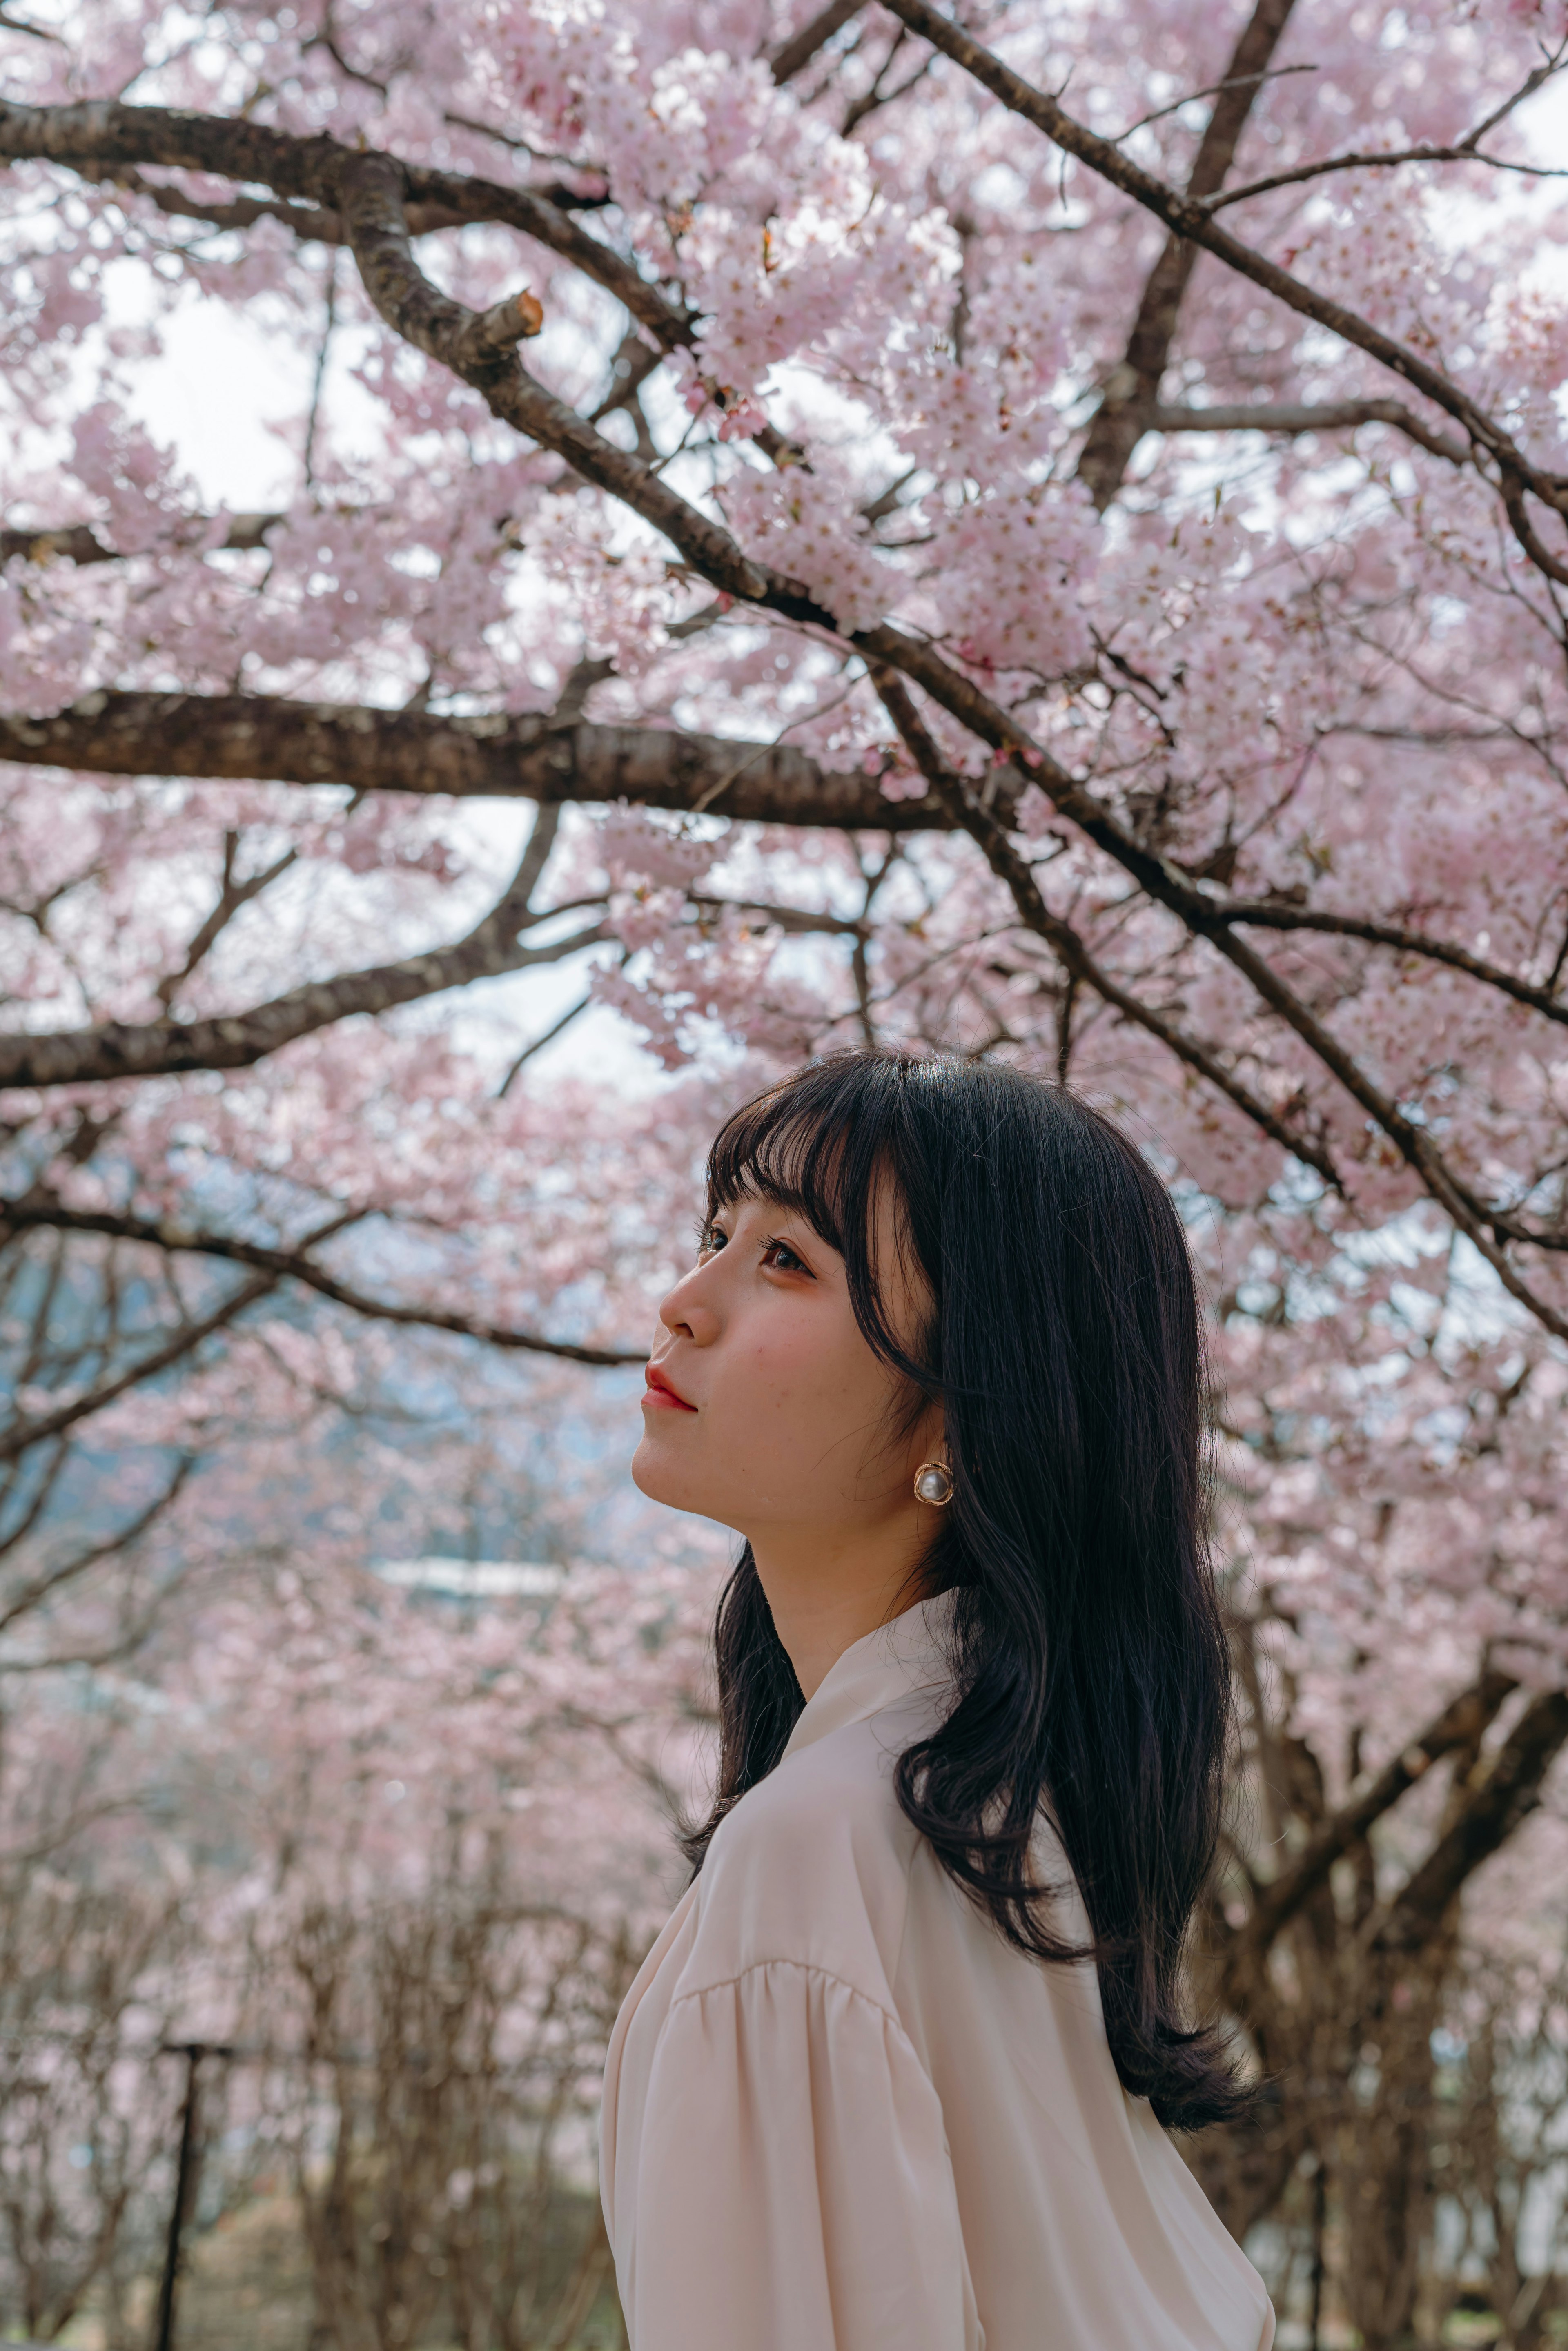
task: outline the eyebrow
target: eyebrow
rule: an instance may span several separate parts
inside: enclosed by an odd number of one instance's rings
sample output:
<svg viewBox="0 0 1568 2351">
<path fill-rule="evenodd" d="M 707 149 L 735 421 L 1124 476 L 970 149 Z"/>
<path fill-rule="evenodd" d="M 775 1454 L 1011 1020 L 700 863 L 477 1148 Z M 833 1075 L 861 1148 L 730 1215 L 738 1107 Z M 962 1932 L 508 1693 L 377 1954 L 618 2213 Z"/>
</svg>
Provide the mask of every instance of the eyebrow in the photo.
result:
<svg viewBox="0 0 1568 2351">
<path fill-rule="evenodd" d="M 747 1188 L 718 1203 L 708 1212 L 710 1218 L 727 1210 L 755 1205 L 783 1217 L 794 1217 L 819 1243 L 838 1254 L 836 1245 L 816 1226 L 804 1209 L 770 1193 Z"/>
</svg>

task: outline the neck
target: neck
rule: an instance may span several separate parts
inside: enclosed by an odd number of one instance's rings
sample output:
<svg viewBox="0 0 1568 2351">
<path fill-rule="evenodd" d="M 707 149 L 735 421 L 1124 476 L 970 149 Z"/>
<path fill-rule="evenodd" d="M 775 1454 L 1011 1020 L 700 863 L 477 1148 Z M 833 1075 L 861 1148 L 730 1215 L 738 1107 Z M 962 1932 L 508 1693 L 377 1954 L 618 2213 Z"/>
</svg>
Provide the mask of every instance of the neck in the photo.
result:
<svg viewBox="0 0 1568 2351">
<path fill-rule="evenodd" d="M 769 1531 L 751 1538 L 753 1555 L 776 1629 L 808 1701 L 844 1651 L 925 1596 L 920 1572 L 925 1531 L 915 1525 L 857 1531 L 847 1539 L 841 1531 Z"/>
</svg>

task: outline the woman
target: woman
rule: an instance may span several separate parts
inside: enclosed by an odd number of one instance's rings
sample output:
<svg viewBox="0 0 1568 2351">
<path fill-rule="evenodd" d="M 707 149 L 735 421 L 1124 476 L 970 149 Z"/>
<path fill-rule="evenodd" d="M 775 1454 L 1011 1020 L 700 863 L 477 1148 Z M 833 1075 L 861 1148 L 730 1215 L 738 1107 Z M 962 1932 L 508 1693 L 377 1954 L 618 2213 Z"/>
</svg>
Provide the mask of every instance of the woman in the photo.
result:
<svg viewBox="0 0 1568 2351">
<path fill-rule="evenodd" d="M 1214 2216 L 1161 2126 L 1190 2128 L 1236 2110 L 1240 2098 L 1216 2036 L 1185 2022 L 1177 1987 L 1183 1939 L 1215 1846 L 1229 1693 L 1225 1648 L 1205 1552 L 1199 1311 L 1183 1234 L 1165 1188 L 1116 1129 L 1061 1090 L 996 1064 L 865 1051 L 820 1061 L 737 1113 L 714 1143 L 697 1262 L 664 1300 L 632 1474 L 645 1494 L 735 1528 L 747 1541 L 717 1612 L 720 1780 L 712 1813 L 687 1842 L 697 1872 L 628 1993 L 608 2053 L 601 2161 L 603 2196 L 632 2351 L 1268 2351 L 1274 2325 L 1260 2279 Z"/>
</svg>

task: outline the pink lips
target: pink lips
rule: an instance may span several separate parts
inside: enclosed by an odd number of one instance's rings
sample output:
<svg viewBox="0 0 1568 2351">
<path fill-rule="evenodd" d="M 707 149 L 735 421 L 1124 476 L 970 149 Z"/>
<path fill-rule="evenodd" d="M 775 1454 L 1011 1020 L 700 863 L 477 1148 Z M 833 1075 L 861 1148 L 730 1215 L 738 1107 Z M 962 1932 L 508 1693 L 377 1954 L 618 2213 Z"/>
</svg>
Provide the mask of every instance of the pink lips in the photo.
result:
<svg viewBox="0 0 1568 2351">
<path fill-rule="evenodd" d="M 643 1405 L 694 1413 L 697 1408 L 680 1395 L 656 1365 L 650 1364 L 645 1372 L 646 1384 Z"/>
</svg>

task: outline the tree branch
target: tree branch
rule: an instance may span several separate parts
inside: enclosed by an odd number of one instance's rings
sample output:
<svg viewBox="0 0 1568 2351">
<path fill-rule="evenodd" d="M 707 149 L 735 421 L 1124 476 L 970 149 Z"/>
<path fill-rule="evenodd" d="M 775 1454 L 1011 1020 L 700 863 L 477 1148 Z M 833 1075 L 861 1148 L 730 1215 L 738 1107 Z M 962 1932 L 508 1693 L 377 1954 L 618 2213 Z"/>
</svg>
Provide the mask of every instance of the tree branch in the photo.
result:
<svg viewBox="0 0 1568 2351">
<path fill-rule="evenodd" d="M 305 233 L 332 243 L 347 241 L 336 197 L 336 177 L 343 161 L 356 153 L 325 134 L 304 137 L 244 120 L 96 99 L 41 109 L 0 100 L 0 159 L 44 161 L 102 180 L 141 163 L 208 172 L 243 183 L 264 185 L 313 206 Z M 695 324 L 611 249 L 592 237 L 556 204 L 531 192 L 475 176 L 398 163 L 413 235 L 486 221 L 512 227 L 552 250 L 607 288 L 667 350 L 692 341 Z M 183 205 L 197 217 L 208 217 L 199 201 Z M 159 190 L 158 199 L 178 197 L 178 190 Z M 287 208 L 274 217 L 292 219 Z"/>
<path fill-rule="evenodd" d="M 101 1236 L 156 1249 L 169 1255 L 193 1255 L 252 1268 L 279 1282 L 292 1280 L 361 1316 L 404 1326 L 427 1328 L 480 1340 L 497 1348 L 546 1354 L 591 1365 L 613 1367 L 644 1363 L 647 1351 L 583 1346 L 440 1309 L 406 1305 L 373 1297 L 318 1265 L 304 1249 L 272 1249 L 231 1236 L 110 1212 L 75 1210 L 49 1195 L 32 1195 L 12 1202 L 0 1201 L 0 1233 L 40 1228 Z"/>
<path fill-rule="evenodd" d="M 305 138 L 246 120 L 100 100 L 37 109 L 0 100 L 0 160 L 36 160 L 121 183 L 139 162 L 211 172 L 242 183 L 262 183 L 303 204 L 262 205 L 260 209 L 307 236 L 330 243 L 349 242 L 339 186 L 343 165 L 360 154 L 323 133 Z M 482 222 L 511 226 L 549 248 L 610 291 L 665 352 L 694 344 L 697 318 L 670 301 L 630 264 L 582 229 L 559 205 L 538 193 L 378 156 L 397 176 L 402 231 L 415 235 Z M 139 183 L 139 189 L 166 212 L 182 212 L 225 226 L 242 225 L 240 214 L 252 199 L 215 207 Z M 799 462 L 799 453 L 778 429 L 767 423 L 752 437 L 772 462 Z M 725 389 L 709 381 L 710 393 L 722 407 Z"/>
<path fill-rule="evenodd" d="M 99 175 L 143 162 L 209 172 L 340 210 L 343 176 L 365 166 L 397 209 L 396 233 L 407 242 L 411 205 L 442 205 L 457 222 L 493 221 L 517 227 L 605 286 L 666 350 L 692 342 L 696 323 L 553 204 L 525 190 L 347 149 L 328 136 L 298 137 L 244 120 L 94 101 L 37 109 L 0 100 L 0 157 L 46 161 Z M 922 0 L 896 0 L 890 12 L 968 71 L 1009 108 L 1163 220 L 1175 235 L 1201 245 L 1279 298 L 1394 370 L 1449 413 L 1505 475 L 1559 511 L 1568 511 L 1568 479 L 1536 467 L 1491 418 L 1437 370 L 1345 308 L 1317 293 L 1214 222 L 1201 198 L 1177 193 L 1120 153 Z M 770 428 L 757 440 L 771 456 L 787 453 L 789 445 Z M 1246 97 L 1243 75 L 1231 101 L 1239 106 Z"/>
<path fill-rule="evenodd" d="M 57 1439 L 50 1459 L 33 1481 L 33 1489 L 24 1504 L 21 1515 L 0 1535 L 0 1559 L 16 1549 L 28 1538 L 38 1524 L 60 1482 L 70 1449 L 68 1438 Z M 15 1464 L 5 1472 L 4 1499 L 8 1501 L 20 1478 Z M 18 1387 L 24 1384 L 14 1380 L 13 1384 Z"/>
<path fill-rule="evenodd" d="M 29 1580 L 0 1602 L 0 1635 L 7 1632 L 17 1621 L 99 1563 L 139 1541 L 162 1512 L 177 1499 L 194 1465 L 194 1456 L 182 1455 L 162 1489 L 138 1516 L 118 1532 L 85 1548 L 69 1560 Z"/>
<path fill-rule="evenodd" d="M 1472 1873 L 1505 1843 L 1524 1818 L 1540 1805 L 1542 1783 L 1568 1740 L 1568 1693 L 1550 1690 L 1532 1698 L 1507 1740 L 1493 1754 L 1484 1754 L 1468 1777 L 1458 1816 L 1405 1887 L 1366 1922 L 1364 1944 L 1390 1950 L 1422 1949 Z"/>
<path fill-rule="evenodd" d="M 496 1099 L 504 1099 L 527 1062 L 561 1033 L 587 1009 L 592 999 L 590 993 L 586 993 L 570 1005 L 539 1035 L 529 1041 L 512 1061 L 497 1090 Z"/>
<path fill-rule="evenodd" d="M 864 917 L 847 917 L 758 901 L 694 892 L 687 893 L 687 903 L 702 915 L 720 914 L 727 908 L 756 916 L 792 935 L 816 934 L 865 938 L 871 928 Z"/>
<path fill-rule="evenodd" d="M 273 781 L 460 798 L 528 798 L 544 804 L 629 801 L 668 810 L 703 809 L 737 820 L 896 832 L 949 829 L 948 814 L 931 799 L 892 801 L 862 770 L 828 771 L 798 747 L 646 727 L 559 725 L 553 716 L 454 716 L 256 696 L 99 691 L 46 718 L 0 716 L 0 761 L 115 775 Z"/>
<path fill-rule="evenodd" d="M 1102 512 L 1119 487 L 1143 429 L 1145 411 L 1156 400 L 1176 334 L 1180 309 L 1198 253 L 1192 244 L 1175 235 L 1169 238 L 1145 284 L 1121 363 L 1108 378 L 1104 397 L 1089 431 L 1077 469 Z M 1291 11 L 1294 0 L 1257 0 L 1252 16 L 1240 35 L 1216 98 L 1187 184 L 1188 199 L 1202 199 L 1219 188 L 1229 172 L 1238 143 Z"/>
<path fill-rule="evenodd" d="M 783 86 L 797 76 L 811 59 L 860 10 L 865 0 L 828 0 L 828 4 L 773 51 L 768 60 L 776 85 Z"/>
<path fill-rule="evenodd" d="M 1449 1702 L 1415 1740 L 1344 1806 L 1323 1823 L 1281 1872 L 1257 1893 L 1249 1915 L 1228 1946 L 1223 1956 L 1224 1982 L 1231 1997 L 1283 1929 L 1326 1881 L 1334 1864 L 1354 1846 L 1437 1761 L 1478 1740 L 1518 1684 L 1510 1677 L 1489 1668 L 1477 1683 Z"/>
<path fill-rule="evenodd" d="M 277 1277 L 262 1274 L 243 1284 L 206 1316 L 183 1325 L 165 1342 L 110 1378 L 48 1413 L 31 1419 L 19 1419 L 0 1435 L 0 1461 L 16 1458 L 32 1446 L 49 1439 L 102 1410 L 136 1385 L 157 1377 L 235 1320 L 245 1309 L 277 1288 Z"/>
<path fill-rule="evenodd" d="M 832 616 L 800 585 L 745 557 L 728 534 L 670 488 L 657 471 L 599 434 L 591 423 L 528 373 L 511 349 L 486 349 L 476 314 L 441 291 L 421 271 L 413 253 L 403 214 L 404 167 L 388 155 L 343 153 L 336 172 L 340 199 L 365 290 L 378 314 L 398 333 L 473 385 L 498 419 L 563 458 L 588 482 L 638 510 L 721 590 L 748 602 L 765 601 L 785 617 L 837 632 Z"/>
<path fill-rule="evenodd" d="M 1333 1190 L 1343 1189 L 1336 1170 L 1322 1146 L 1291 1128 L 1219 1063 L 1210 1050 L 1127 991 L 1098 965 L 1077 933 L 1048 907 L 1031 872 L 1017 852 L 1005 828 L 972 798 L 962 778 L 948 770 L 904 685 L 890 671 L 873 669 L 873 682 L 889 715 L 934 793 L 947 799 L 955 820 L 971 833 L 998 879 L 1008 886 L 1025 926 L 1050 945 L 1072 979 L 1087 986 L 1130 1021 L 1151 1033 L 1292 1155 L 1313 1168 Z"/>
<path fill-rule="evenodd" d="M 1236 937 L 1207 899 L 1169 861 L 1138 842 L 1007 714 L 932 653 L 884 625 L 852 640 L 868 655 L 915 680 L 942 705 L 995 749 L 1012 755 L 1035 778 L 1058 810 L 1126 871 L 1150 898 L 1176 913 L 1193 935 L 1206 938 L 1249 981 L 1255 995 L 1299 1036 L 1316 1060 L 1387 1136 L 1419 1182 L 1494 1270 L 1505 1289 L 1555 1336 L 1568 1339 L 1568 1316 L 1532 1290 L 1511 1261 L 1498 1234 L 1539 1246 L 1552 1245 L 1514 1224 L 1506 1211 L 1478 1198 L 1452 1172 L 1429 1134 L 1374 1083 L 1356 1061 L 1270 966 Z M 962 789 L 962 820 L 992 862 L 991 837 L 996 834 L 998 877 L 1013 852 L 996 818 Z M 1019 860 L 1021 873 L 1032 888 L 1032 878 Z"/>
<path fill-rule="evenodd" d="M 1351 169 L 1397 167 L 1417 162 L 1468 162 L 1537 178 L 1568 177 L 1568 169 L 1532 165 L 1480 152 L 1479 141 L 1535 91 L 1563 70 L 1563 47 L 1560 47 L 1540 66 L 1532 69 L 1520 88 L 1461 141 L 1444 147 L 1424 141 L 1400 151 L 1351 152 L 1289 168 L 1227 192 L 1211 194 L 1207 202 L 1210 213 L 1288 185 L 1296 185 L 1327 174 Z"/>
<path fill-rule="evenodd" d="M 1568 1026 L 1568 1003 L 1544 987 L 1532 985 L 1450 943 L 1391 925 L 1267 901 L 1218 900 L 1215 913 L 1225 921 L 1282 932 L 1301 931 L 1355 938 L 1448 966 L 1533 1009 L 1551 1020 Z"/>
<path fill-rule="evenodd" d="M 527 373 L 505 338 L 492 335 L 495 313 L 481 319 L 424 279 L 412 255 L 402 202 L 414 176 L 392 158 L 312 140 L 288 151 L 292 170 L 308 148 L 344 213 L 367 293 L 387 323 L 474 384 L 497 416 L 565 459 L 590 483 L 640 514 L 719 590 L 852 644 L 862 655 L 915 681 L 981 740 L 1033 772 L 1055 806 L 1198 935 L 1207 938 L 1390 1140 L 1416 1176 L 1497 1272 L 1505 1288 L 1556 1335 L 1568 1337 L 1568 1317 L 1532 1292 L 1493 1235 L 1504 1214 L 1477 1198 L 1449 1169 L 1428 1132 L 1397 1107 L 1269 965 L 1240 941 L 1169 862 L 1144 848 L 996 703 L 926 644 L 885 623 L 848 634 L 800 583 L 746 556 L 727 532 L 678 496 L 654 469 L 611 443 Z M 1086 130 L 920 0 L 891 0 L 892 11 L 959 61 L 1008 103 L 1185 235 L 1190 235 L 1303 312 L 1380 358 L 1464 423 L 1522 500 L 1525 481 L 1546 498 L 1568 497 L 1568 485 L 1531 468 L 1506 434 L 1435 370 L 1325 298 L 1318 298 Z M 289 143 L 250 124 L 213 125 L 206 118 L 164 117 L 163 120 L 261 138 L 274 148 Z M 12 135 L 19 110 L 0 108 L 0 134 Z M 28 116 L 35 129 L 54 120 L 44 110 Z"/>
<path fill-rule="evenodd" d="M 16 528 L 0 528 L 0 567 L 16 556 L 37 562 L 66 559 L 78 566 L 125 559 L 120 551 L 101 542 L 89 524 L 32 530 Z M 223 551 L 252 551 L 265 545 L 268 533 L 286 518 L 281 512 L 234 515 L 220 546 Z M 197 515 L 189 519 L 192 548 L 197 546 L 210 527 L 209 518 Z"/>
<path fill-rule="evenodd" d="M 639 459 L 616 448 L 527 374 L 514 355 L 470 376 L 494 413 L 567 459 L 586 479 L 639 512 L 719 589 L 793 621 L 843 635 L 868 661 L 915 681 L 975 735 L 1033 772 L 1054 804 L 1195 934 L 1208 939 L 1392 1142 L 1411 1170 L 1493 1268 L 1505 1288 L 1555 1335 L 1568 1339 L 1568 1317 L 1533 1291 L 1514 1268 L 1496 1234 L 1531 1240 L 1500 1208 L 1479 1199 L 1449 1168 L 1428 1132 L 1378 1088 L 1344 1047 L 1275 971 L 1214 915 L 1208 901 L 1167 860 L 1144 848 L 1000 707 L 927 645 L 886 624 L 845 633 L 799 584 L 742 553 L 729 535 L 685 502 Z M 344 207 L 371 298 L 391 325 L 461 369 L 469 351 L 472 315 L 424 279 L 413 260 L 396 198 L 396 169 L 385 159 L 367 155 L 344 167 Z M 988 831 L 975 831 L 988 858 L 1015 855 L 996 820 L 962 793 L 946 803 L 972 831 L 976 814 L 987 815 Z M 1264 1130 L 1276 1136 L 1280 1124 L 1269 1112 Z M 924 5 L 925 0 L 896 0 L 898 7 Z"/>
<path fill-rule="evenodd" d="M 1352 429 L 1367 423 L 1387 423 L 1448 462 L 1459 466 L 1469 462 L 1469 450 L 1422 423 L 1406 405 L 1392 399 L 1371 398 L 1333 402 L 1222 404 L 1202 407 L 1156 406 L 1145 413 L 1140 429 L 1166 434 L 1255 431 L 1290 435 Z"/>
<path fill-rule="evenodd" d="M 243 1012 L 184 1023 L 167 1019 L 141 1024 L 113 1023 L 75 1031 L 9 1035 L 0 1040 L 0 1087 L 47 1087 L 172 1074 L 191 1070 L 247 1068 L 298 1038 L 357 1014 L 377 1014 L 482 978 L 559 960 L 611 935 L 601 923 L 541 949 L 519 946 L 517 933 L 549 913 L 530 913 L 528 902 L 536 876 L 527 854 L 517 876 L 470 934 L 445 948 L 310 983 Z M 559 811 L 542 810 L 534 831 L 552 835 Z"/>
<path fill-rule="evenodd" d="M 182 984 L 191 977 L 236 914 L 298 862 L 298 851 L 292 847 L 248 877 L 236 881 L 234 871 L 240 836 L 232 831 L 225 835 L 223 872 L 217 900 L 189 942 L 182 965 L 161 978 L 155 992 L 167 1011 Z"/>
<path fill-rule="evenodd" d="M 1350 152 L 1279 172 L 1209 199 L 1210 214 L 1285 186 L 1300 184 L 1333 172 L 1359 169 L 1404 166 L 1411 163 L 1464 162 L 1540 179 L 1568 177 L 1568 170 L 1497 157 L 1463 146 L 1417 145 L 1402 151 Z"/>
<path fill-rule="evenodd" d="M 1497 422 L 1456 384 L 1412 350 L 1331 298 L 1317 292 L 1214 222 L 1203 200 L 1178 193 L 1121 154 L 1114 144 L 1092 132 L 925 0 L 883 0 L 889 10 L 967 72 L 1005 106 L 1157 217 L 1178 237 L 1192 240 L 1288 306 L 1395 371 L 1457 421 L 1471 441 L 1495 460 L 1500 477 L 1511 477 L 1557 511 L 1568 511 L 1568 475 L 1556 475 L 1534 465 Z"/>
</svg>

